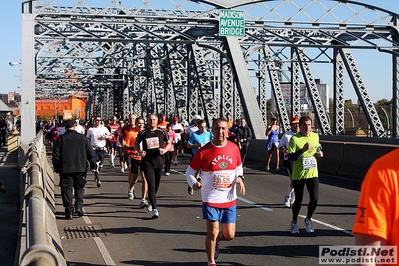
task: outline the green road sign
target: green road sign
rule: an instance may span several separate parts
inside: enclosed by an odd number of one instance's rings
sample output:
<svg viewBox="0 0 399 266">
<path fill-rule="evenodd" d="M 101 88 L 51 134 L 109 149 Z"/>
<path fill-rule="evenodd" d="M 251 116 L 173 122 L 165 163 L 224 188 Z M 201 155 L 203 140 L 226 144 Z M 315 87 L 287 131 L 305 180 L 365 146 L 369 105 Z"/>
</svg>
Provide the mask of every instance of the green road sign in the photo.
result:
<svg viewBox="0 0 399 266">
<path fill-rule="evenodd" d="M 244 36 L 245 34 L 245 26 L 244 11 L 234 10 L 220 10 L 219 17 L 219 36 Z"/>
</svg>

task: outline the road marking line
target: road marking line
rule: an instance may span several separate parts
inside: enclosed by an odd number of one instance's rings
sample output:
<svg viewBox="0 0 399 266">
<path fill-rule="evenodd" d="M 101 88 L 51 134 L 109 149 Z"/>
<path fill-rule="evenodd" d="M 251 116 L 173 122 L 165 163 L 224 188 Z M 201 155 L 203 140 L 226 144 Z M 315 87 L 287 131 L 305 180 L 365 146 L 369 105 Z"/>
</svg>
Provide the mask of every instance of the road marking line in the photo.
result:
<svg viewBox="0 0 399 266">
<path fill-rule="evenodd" d="M 236 198 L 246 203 L 262 209 L 266 211 L 273 211 L 272 209 L 265 207 L 261 205 L 255 203 L 249 200 L 239 197 Z"/>
<path fill-rule="evenodd" d="M 346 234 L 353 236 L 352 232 L 336 226 L 332 225 L 329 224 L 312 218 L 312 221 L 316 223 L 320 224 L 335 230 L 340 231 Z M 272 211 L 274 210 L 255 203 L 249 200 L 239 197 L 236 198 L 246 203 L 267 211 Z M 186 174 L 179 171 L 171 170 L 171 171 L 184 175 Z M 306 216 L 301 215 L 297 215 L 302 218 L 306 218 Z"/>
<path fill-rule="evenodd" d="M 95 242 L 99 250 L 101 255 L 103 258 L 106 265 L 116 265 L 112 258 L 111 257 L 101 238 L 97 237 L 93 237 L 93 239 Z"/>
<path fill-rule="evenodd" d="M 106 264 L 104 265 L 116 265 L 103 242 L 100 237 L 93 237 L 93 239 L 103 259 Z M 91 225 L 92 223 L 88 216 L 82 216 L 82 217 L 86 224 L 90 224 Z"/>
</svg>

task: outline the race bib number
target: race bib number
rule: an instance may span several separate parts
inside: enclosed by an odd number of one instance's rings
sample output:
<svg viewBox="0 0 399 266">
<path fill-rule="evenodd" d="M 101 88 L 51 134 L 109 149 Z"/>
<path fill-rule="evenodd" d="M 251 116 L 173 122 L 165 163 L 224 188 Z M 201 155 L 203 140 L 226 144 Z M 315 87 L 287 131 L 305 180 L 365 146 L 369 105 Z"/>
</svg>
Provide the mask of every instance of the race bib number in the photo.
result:
<svg viewBox="0 0 399 266">
<path fill-rule="evenodd" d="M 146 141 L 147 149 L 155 149 L 160 148 L 159 140 L 158 137 L 154 137 L 150 138 L 147 138 Z"/>
<path fill-rule="evenodd" d="M 311 156 L 313 157 L 304 158 L 302 159 L 302 163 L 303 169 L 311 169 L 316 167 L 316 161 L 315 157 Z"/>
<path fill-rule="evenodd" d="M 100 141 L 105 139 L 103 135 L 94 135 L 93 137 L 94 141 Z"/>
<path fill-rule="evenodd" d="M 216 173 L 214 174 L 213 187 L 216 189 L 226 190 L 231 188 L 232 184 L 232 178 L 227 174 L 220 173 Z"/>
</svg>

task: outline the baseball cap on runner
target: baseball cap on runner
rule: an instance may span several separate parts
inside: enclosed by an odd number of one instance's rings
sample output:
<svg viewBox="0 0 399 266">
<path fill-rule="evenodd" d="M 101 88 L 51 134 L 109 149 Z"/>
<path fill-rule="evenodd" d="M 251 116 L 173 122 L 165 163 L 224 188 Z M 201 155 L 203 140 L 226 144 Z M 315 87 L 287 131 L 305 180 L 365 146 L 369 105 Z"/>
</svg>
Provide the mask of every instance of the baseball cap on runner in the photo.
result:
<svg viewBox="0 0 399 266">
<path fill-rule="evenodd" d="M 200 115 L 195 115 L 193 119 L 196 120 L 201 120 L 202 119 Z"/>
<path fill-rule="evenodd" d="M 299 117 L 297 116 L 293 117 L 292 117 L 290 121 L 290 125 L 291 124 L 299 123 Z"/>
</svg>

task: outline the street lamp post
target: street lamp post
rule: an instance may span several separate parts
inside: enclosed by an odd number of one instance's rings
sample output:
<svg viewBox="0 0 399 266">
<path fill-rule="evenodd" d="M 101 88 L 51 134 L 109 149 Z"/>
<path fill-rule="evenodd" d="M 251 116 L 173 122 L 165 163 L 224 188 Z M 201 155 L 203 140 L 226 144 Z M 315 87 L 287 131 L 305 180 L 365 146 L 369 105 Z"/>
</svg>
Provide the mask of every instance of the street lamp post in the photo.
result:
<svg viewBox="0 0 399 266">
<path fill-rule="evenodd" d="M 387 125 L 387 134 L 389 137 L 389 127 L 390 127 L 388 114 L 387 113 L 385 109 L 384 109 L 382 105 L 381 108 L 384 113 L 386 117 Z"/>
<path fill-rule="evenodd" d="M 348 110 L 347 108 L 347 110 L 349 113 L 351 117 L 352 121 L 352 128 L 356 127 L 354 125 L 354 118 L 352 113 L 349 108 Z"/>
<path fill-rule="evenodd" d="M 22 3 L 22 18 L 21 45 L 22 49 L 21 56 L 21 134 L 20 141 L 21 145 L 28 145 L 34 138 L 36 134 L 35 130 L 36 128 L 35 124 L 36 120 L 35 100 L 35 70 L 36 66 L 35 61 L 35 52 L 34 29 L 34 16 L 30 1 Z"/>
</svg>

